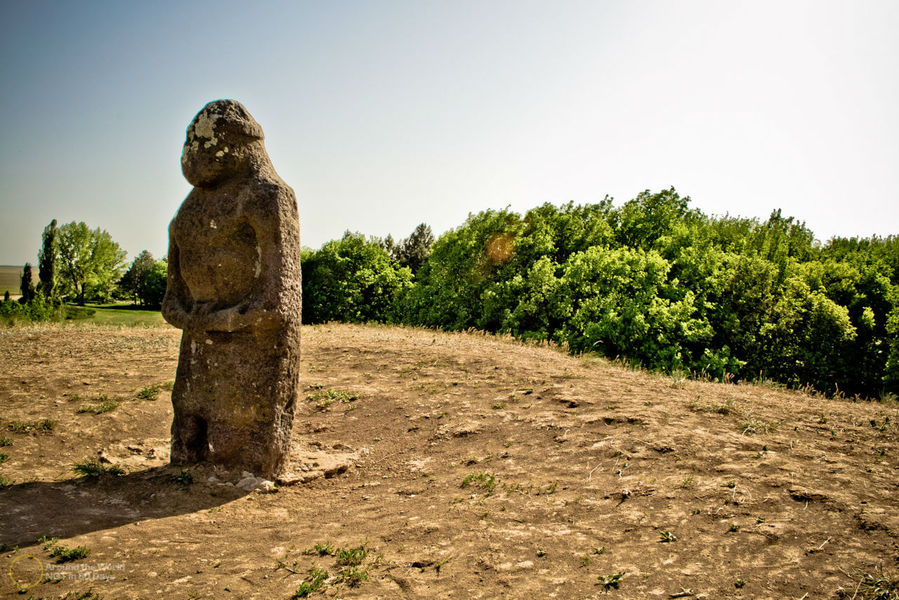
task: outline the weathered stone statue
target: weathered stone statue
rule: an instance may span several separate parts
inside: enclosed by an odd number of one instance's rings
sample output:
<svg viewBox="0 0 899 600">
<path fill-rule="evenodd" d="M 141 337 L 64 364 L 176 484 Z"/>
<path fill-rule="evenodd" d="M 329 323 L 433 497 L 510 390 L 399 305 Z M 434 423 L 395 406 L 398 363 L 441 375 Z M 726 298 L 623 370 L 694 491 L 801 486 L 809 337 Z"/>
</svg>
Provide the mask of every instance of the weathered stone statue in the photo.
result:
<svg viewBox="0 0 899 600">
<path fill-rule="evenodd" d="M 299 380 L 301 304 L 301 280 L 299 224 L 295 194 L 276 174 L 264 146 L 262 129 L 242 105 L 230 99 L 208 103 L 189 124 L 182 156 L 182 174 L 194 186 L 169 226 L 168 279 L 162 310 L 165 320 L 183 331 L 176 378 L 172 394 L 174 413 L 171 444 L 171 462 L 177 464 L 207 461 L 275 479 L 287 461 Z"/>
</svg>

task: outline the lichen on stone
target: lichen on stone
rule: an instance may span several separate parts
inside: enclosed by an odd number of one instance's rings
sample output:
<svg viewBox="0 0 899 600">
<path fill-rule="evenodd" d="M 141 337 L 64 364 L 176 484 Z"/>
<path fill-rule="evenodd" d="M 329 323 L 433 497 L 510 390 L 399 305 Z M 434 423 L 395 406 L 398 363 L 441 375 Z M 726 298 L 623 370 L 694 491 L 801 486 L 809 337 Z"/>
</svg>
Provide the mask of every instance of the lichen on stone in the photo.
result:
<svg viewBox="0 0 899 600">
<path fill-rule="evenodd" d="M 215 134 L 215 121 L 222 117 L 217 114 L 210 114 L 206 112 L 202 112 L 197 117 L 193 129 L 193 134 L 196 136 L 209 139 L 204 144 L 204 148 L 208 148 L 217 144 L 218 140 Z"/>
</svg>

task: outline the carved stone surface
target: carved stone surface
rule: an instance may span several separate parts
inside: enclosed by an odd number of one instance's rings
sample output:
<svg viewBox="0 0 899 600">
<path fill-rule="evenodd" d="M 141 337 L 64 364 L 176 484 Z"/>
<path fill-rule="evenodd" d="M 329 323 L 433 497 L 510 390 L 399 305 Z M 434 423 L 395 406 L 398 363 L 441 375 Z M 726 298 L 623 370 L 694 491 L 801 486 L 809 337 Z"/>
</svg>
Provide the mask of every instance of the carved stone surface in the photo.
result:
<svg viewBox="0 0 899 600">
<path fill-rule="evenodd" d="M 299 221 L 294 191 L 278 177 L 264 148 L 262 129 L 239 102 L 221 99 L 206 105 L 189 125 L 182 155 L 182 174 L 194 186 L 169 226 L 168 281 L 162 310 L 165 320 L 183 330 L 177 373 L 172 395 L 173 411 L 171 463 L 179 464 L 206 461 L 274 478 L 280 474 L 287 459 L 299 383 L 301 292 Z"/>
</svg>

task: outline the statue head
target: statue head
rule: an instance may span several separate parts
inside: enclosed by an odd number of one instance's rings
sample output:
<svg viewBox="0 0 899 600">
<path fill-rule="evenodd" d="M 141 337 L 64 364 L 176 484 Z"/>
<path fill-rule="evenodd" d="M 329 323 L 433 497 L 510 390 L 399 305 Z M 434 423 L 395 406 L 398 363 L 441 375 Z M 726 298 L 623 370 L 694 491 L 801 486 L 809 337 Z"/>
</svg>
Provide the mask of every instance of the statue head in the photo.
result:
<svg viewBox="0 0 899 600">
<path fill-rule="evenodd" d="M 262 142 L 264 136 L 260 126 L 239 102 L 232 100 L 218 100 L 209 103 L 196 115 L 188 127 L 181 160 L 183 173 L 188 182 L 197 187 L 214 187 L 234 176 L 247 173 L 254 163 L 254 158 L 266 154 Z"/>
</svg>

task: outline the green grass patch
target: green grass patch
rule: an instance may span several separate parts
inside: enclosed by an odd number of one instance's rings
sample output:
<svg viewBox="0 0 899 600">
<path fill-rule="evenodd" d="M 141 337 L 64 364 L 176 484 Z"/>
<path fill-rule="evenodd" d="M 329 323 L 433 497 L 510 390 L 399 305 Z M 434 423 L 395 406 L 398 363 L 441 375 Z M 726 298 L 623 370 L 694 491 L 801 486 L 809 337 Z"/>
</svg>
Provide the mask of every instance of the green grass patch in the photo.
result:
<svg viewBox="0 0 899 600">
<path fill-rule="evenodd" d="M 83 477 L 91 479 L 95 479 L 105 475 L 116 476 L 124 475 L 125 471 L 117 465 L 101 465 L 97 459 L 86 459 L 73 466 L 72 470 Z"/>
<path fill-rule="evenodd" d="M 90 554 L 90 550 L 83 546 L 78 546 L 73 548 L 69 548 L 65 546 L 55 545 L 50 552 L 51 557 L 56 558 L 58 563 L 70 562 L 88 557 Z"/>
<path fill-rule="evenodd" d="M 361 546 L 350 548 L 341 548 L 337 550 L 336 557 L 338 564 L 344 566 L 357 566 L 361 564 L 368 555 L 369 551 L 365 544 L 359 545 Z"/>
<path fill-rule="evenodd" d="M 58 563 L 69 562 L 85 558 L 90 555 L 90 550 L 83 546 L 79 546 L 72 548 L 64 546 L 58 544 L 58 538 L 45 536 L 41 536 L 36 542 L 42 543 L 45 551 L 49 552 L 51 557 L 56 558 Z"/>
<path fill-rule="evenodd" d="M 194 480 L 190 472 L 186 469 L 182 469 L 177 475 L 172 475 L 173 481 L 183 486 L 187 486 L 193 483 Z"/>
<path fill-rule="evenodd" d="M 881 566 L 878 571 L 873 574 L 867 573 L 862 576 L 858 584 L 853 589 L 851 585 L 848 589 L 840 588 L 837 592 L 837 598 L 851 600 L 894 600 L 899 599 L 899 573 L 884 571 Z"/>
<path fill-rule="evenodd" d="M 328 572 L 319 568 L 313 564 L 309 571 L 309 578 L 302 581 L 292 597 L 293 598 L 304 598 L 313 592 L 320 590 L 329 576 Z"/>
<path fill-rule="evenodd" d="M 160 391 L 160 387 L 155 385 L 150 386 L 146 386 L 136 393 L 136 399 L 153 401 L 157 399 Z"/>
<path fill-rule="evenodd" d="M 48 552 L 58 543 L 58 538 L 44 535 L 38 538 L 35 542 L 43 544 L 43 549 Z"/>
<path fill-rule="evenodd" d="M 671 532 L 667 530 L 660 532 L 660 541 L 664 543 L 671 543 L 677 541 L 677 536 Z"/>
<path fill-rule="evenodd" d="M 306 549 L 303 553 L 306 555 L 331 556 L 335 555 L 336 552 L 333 545 L 330 543 L 319 543 L 310 548 Z"/>
<path fill-rule="evenodd" d="M 615 574 L 604 576 L 598 576 L 597 580 L 603 587 L 606 592 L 612 589 L 618 589 L 621 583 L 622 578 L 627 573 L 623 572 L 620 572 Z"/>
<path fill-rule="evenodd" d="M 344 569 L 343 569 L 339 575 L 340 582 L 344 583 L 350 587 L 355 587 L 368 580 L 368 570 L 357 567 L 349 567 Z"/>
<path fill-rule="evenodd" d="M 105 394 L 101 394 L 96 397 L 97 404 L 89 405 L 83 405 L 76 410 L 78 414 L 88 413 L 95 414 L 100 414 L 111 411 L 117 408 L 121 404 L 117 401 L 108 399 L 108 398 Z"/>
<path fill-rule="evenodd" d="M 496 486 L 496 478 L 494 475 L 484 472 L 474 474 L 470 474 L 464 478 L 460 486 L 461 488 L 473 487 L 477 487 L 489 495 L 493 493 Z"/>
<path fill-rule="evenodd" d="M 334 402 L 349 403 L 358 400 L 358 394 L 337 390 L 328 389 L 320 391 L 307 395 L 306 399 L 310 401 L 315 401 L 320 408 L 325 408 Z"/>
<path fill-rule="evenodd" d="M 19 421 L 13 421 L 7 425 L 7 429 L 12 432 L 18 434 L 52 433 L 56 426 L 56 422 L 49 419 L 43 419 L 45 420 L 27 422 Z"/>
<path fill-rule="evenodd" d="M 96 310 L 85 306 L 65 305 L 64 310 L 65 319 L 69 321 L 81 321 L 90 320 L 96 312 Z"/>
<path fill-rule="evenodd" d="M 66 319 L 78 323 L 85 323 L 116 326 L 139 327 L 156 327 L 166 325 L 160 311 L 154 310 L 144 310 L 132 308 L 131 305 L 121 304 L 97 305 L 90 304 L 82 306 L 66 305 Z"/>
<path fill-rule="evenodd" d="M 301 581 L 292 598 L 304 598 L 315 592 L 324 592 L 325 585 L 345 585 L 349 587 L 356 587 L 369 579 L 368 569 L 361 567 L 371 551 L 366 542 L 356 547 L 342 547 L 336 548 L 329 542 L 316 544 L 312 547 L 303 551 L 304 555 L 333 556 L 339 571 L 335 576 L 329 579 L 329 572 L 317 566 L 314 562 L 308 572 L 308 576 Z M 279 568 L 285 566 L 279 560 Z"/>
</svg>

